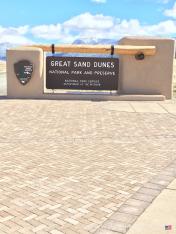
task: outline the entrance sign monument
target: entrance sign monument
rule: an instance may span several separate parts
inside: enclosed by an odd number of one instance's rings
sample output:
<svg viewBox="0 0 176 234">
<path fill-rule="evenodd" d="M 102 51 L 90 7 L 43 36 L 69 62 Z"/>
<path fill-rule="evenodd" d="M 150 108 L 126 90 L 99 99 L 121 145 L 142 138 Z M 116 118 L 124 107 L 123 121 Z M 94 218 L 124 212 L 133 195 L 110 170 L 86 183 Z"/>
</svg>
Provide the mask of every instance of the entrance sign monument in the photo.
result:
<svg viewBox="0 0 176 234">
<path fill-rule="evenodd" d="M 163 100 L 172 98 L 173 64 L 175 52 L 175 40 L 172 39 L 156 38 L 127 37 L 120 40 L 119 44 L 114 46 L 106 45 L 70 45 L 50 46 L 38 45 L 15 48 L 7 50 L 7 94 L 9 98 L 62 99 L 90 100 L 94 99 L 103 100 Z M 97 54 L 97 57 L 66 57 L 59 57 L 56 52 L 64 53 Z M 108 54 L 111 56 L 103 58 L 98 57 L 98 54 Z M 47 56 L 46 52 L 52 52 L 52 56 Z M 112 55 L 119 55 L 118 59 Z M 57 93 L 53 93 L 53 90 L 57 90 Z"/>
</svg>

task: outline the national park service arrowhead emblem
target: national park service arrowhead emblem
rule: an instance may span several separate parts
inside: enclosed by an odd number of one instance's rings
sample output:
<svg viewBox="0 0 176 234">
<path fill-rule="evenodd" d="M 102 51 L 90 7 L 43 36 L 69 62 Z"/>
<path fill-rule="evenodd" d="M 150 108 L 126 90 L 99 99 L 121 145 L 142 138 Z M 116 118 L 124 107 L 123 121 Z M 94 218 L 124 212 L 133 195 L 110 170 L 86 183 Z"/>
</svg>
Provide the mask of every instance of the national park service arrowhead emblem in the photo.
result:
<svg viewBox="0 0 176 234">
<path fill-rule="evenodd" d="M 29 82 L 32 77 L 33 69 L 33 65 L 30 61 L 26 60 L 20 60 L 20 61 L 14 64 L 14 69 L 16 76 L 21 84 L 24 85 L 25 85 Z"/>
</svg>

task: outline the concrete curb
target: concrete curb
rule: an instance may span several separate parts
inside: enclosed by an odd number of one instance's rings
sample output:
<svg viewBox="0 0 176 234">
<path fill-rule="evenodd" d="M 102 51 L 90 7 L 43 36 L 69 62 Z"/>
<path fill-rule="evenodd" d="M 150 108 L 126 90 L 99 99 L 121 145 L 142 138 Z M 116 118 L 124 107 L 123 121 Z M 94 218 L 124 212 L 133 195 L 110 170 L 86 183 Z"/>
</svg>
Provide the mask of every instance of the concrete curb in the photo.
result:
<svg viewBox="0 0 176 234">
<path fill-rule="evenodd" d="M 147 209 L 154 200 L 176 177 L 176 160 L 175 160 L 167 166 L 164 170 L 157 175 L 153 177 L 150 181 L 145 184 L 134 194 L 120 207 L 119 208 L 117 212 L 112 215 L 109 219 L 105 221 L 101 227 L 94 233 L 97 234 L 124 234 L 128 232 L 130 228 L 144 211 Z"/>
</svg>

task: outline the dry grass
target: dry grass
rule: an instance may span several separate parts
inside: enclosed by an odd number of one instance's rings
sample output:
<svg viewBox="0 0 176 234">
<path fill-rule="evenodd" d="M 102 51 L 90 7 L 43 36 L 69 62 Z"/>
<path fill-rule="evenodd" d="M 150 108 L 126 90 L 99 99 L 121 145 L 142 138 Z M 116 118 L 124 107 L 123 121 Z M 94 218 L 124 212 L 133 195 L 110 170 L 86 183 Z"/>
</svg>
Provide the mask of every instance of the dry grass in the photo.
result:
<svg viewBox="0 0 176 234">
<path fill-rule="evenodd" d="M 6 71 L 6 62 L 4 61 L 0 61 L 0 73 L 5 73 Z"/>
</svg>

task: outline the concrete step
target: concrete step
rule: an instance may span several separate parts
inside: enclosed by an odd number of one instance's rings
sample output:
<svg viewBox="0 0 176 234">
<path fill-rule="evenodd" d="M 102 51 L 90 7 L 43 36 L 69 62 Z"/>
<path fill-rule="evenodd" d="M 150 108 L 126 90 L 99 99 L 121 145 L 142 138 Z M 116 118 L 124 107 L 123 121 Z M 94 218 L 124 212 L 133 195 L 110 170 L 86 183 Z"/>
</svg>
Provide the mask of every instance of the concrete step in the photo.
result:
<svg viewBox="0 0 176 234">
<path fill-rule="evenodd" d="M 86 94 L 82 93 L 78 94 L 70 94 L 62 93 L 60 94 L 56 93 L 50 94 L 52 93 L 45 93 L 44 95 L 43 93 L 42 99 L 51 99 L 70 100 L 86 100 L 105 101 L 165 101 L 166 99 L 164 95 L 146 95 L 130 94 L 122 95 L 112 94 L 114 95 L 106 94 Z"/>
</svg>

